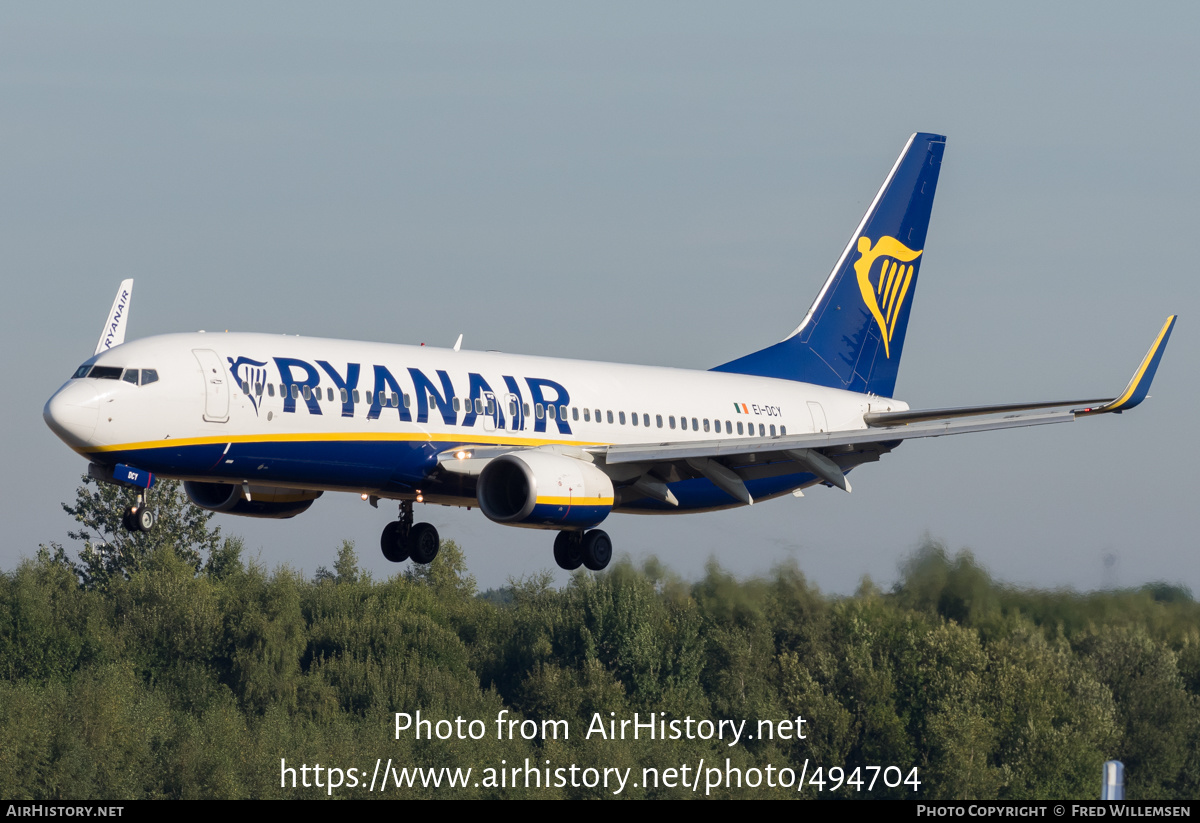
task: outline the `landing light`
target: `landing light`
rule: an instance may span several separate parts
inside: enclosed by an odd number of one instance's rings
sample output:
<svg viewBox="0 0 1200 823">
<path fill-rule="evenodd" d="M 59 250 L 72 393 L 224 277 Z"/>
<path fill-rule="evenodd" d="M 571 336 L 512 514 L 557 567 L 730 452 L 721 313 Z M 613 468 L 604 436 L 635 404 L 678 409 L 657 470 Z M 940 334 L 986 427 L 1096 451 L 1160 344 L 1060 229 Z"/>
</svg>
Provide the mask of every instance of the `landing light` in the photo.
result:
<svg viewBox="0 0 1200 823">
<path fill-rule="evenodd" d="M 360 495 L 360 496 L 363 501 L 367 501 L 369 496 L 368 494 L 364 493 Z"/>
<path fill-rule="evenodd" d="M 421 503 L 423 502 L 423 495 L 421 494 L 417 494 L 416 497 L 416 502 Z"/>
<path fill-rule="evenodd" d="M 466 450 L 460 450 L 456 452 L 455 457 L 460 460 L 464 460 L 469 458 L 473 455 L 470 451 Z"/>
</svg>

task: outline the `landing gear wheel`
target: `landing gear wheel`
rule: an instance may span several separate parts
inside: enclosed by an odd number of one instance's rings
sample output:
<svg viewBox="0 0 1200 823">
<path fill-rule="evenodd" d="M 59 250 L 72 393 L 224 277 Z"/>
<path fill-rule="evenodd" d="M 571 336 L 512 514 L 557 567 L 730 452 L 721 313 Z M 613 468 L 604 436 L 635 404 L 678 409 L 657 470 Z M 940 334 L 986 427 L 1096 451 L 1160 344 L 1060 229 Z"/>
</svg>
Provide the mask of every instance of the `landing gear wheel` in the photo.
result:
<svg viewBox="0 0 1200 823">
<path fill-rule="evenodd" d="M 394 521 L 388 524 L 384 529 L 381 535 L 381 549 L 384 556 L 389 561 L 398 563 L 408 559 L 408 542 L 402 535 L 401 522 Z"/>
<path fill-rule="evenodd" d="M 582 562 L 589 570 L 596 571 L 602 570 L 610 563 L 612 552 L 612 543 L 607 533 L 599 529 L 593 529 L 584 535 L 582 546 Z"/>
<path fill-rule="evenodd" d="M 418 523 L 412 527 L 408 543 L 410 556 L 414 563 L 427 564 L 433 561 L 437 555 L 440 547 L 440 540 L 437 530 L 431 523 Z"/>
<path fill-rule="evenodd" d="M 137 526 L 133 520 L 134 513 L 132 507 L 127 507 L 122 516 L 122 524 L 127 531 L 132 533 L 138 531 Z"/>
<path fill-rule="evenodd" d="M 136 526 L 138 531 L 145 532 L 150 532 L 154 525 L 155 519 L 151 511 L 147 508 L 143 507 L 134 514 L 131 520 Z"/>
<path fill-rule="evenodd" d="M 583 554 L 582 536 L 581 532 L 560 531 L 555 538 L 553 551 L 555 560 L 559 567 L 565 570 L 572 571 L 579 568 L 584 563 Z"/>
</svg>

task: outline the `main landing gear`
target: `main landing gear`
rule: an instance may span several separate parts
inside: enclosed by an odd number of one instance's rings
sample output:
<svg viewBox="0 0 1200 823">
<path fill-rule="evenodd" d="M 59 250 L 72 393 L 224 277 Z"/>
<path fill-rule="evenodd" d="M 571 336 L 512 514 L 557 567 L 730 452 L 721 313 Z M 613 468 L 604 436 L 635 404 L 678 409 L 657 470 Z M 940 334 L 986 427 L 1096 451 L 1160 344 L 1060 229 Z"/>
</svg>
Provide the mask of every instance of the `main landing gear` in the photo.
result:
<svg viewBox="0 0 1200 823">
<path fill-rule="evenodd" d="M 126 530 L 132 533 L 139 532 L 150 532 L 155 523 L 155 518 L 146 503 L 144 495 L 139 494 L 135 505 L 126 508 L 123 514 L 122 523 Z"/>
<path fill-rule="evenodd" d="M 594 529 L 589 531 L 560 531 L 554 540 L 554 557 L 558 565 L 565 570 L 576 570 L 582 565 L 593 571 L 603 570 L 610 563 L 612 552 L 612 543 L 607 533 L 599 529 Z"/>
<path fill-rule="evenodd" d="M 413 523 L 413 502 L 405 500 L 400 502 L 400 517 L 386 526 L 381 535 L 381 547 L 384 557 L 391 562 L 402 562 L 408 558 L 419 564 L 428 564 L 437 556 L 440 545 L 440 538 L 435 527 L 428 523 Z"/>
</svg>

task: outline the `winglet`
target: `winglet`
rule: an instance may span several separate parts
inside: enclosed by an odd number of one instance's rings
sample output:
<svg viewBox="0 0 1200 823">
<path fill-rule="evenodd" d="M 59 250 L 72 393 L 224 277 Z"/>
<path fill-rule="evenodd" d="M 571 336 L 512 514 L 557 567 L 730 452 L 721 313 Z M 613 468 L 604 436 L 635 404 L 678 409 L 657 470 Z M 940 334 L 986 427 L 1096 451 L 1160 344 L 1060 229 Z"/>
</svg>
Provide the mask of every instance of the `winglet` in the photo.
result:
<svg viewBox="0 0 1200 823">
<path fill-rule="evenodd" d="M 1167 320 L 1138 368 L 1122 393 L 1113 400 L 1097 408 L 1074 409 L 1073 413 L 1078 416 L 1106 413 L 1118 413 L 1136 406 L 1145 399 L 1177 318 L 1176 314 L 1172 315 Z"/>
<path fill-rule="evenodd" d="M 95 350 L 94 356 L 113 347 L 120 345 L 124 342 L 129 306 L 133 283 L 133 279 L 125 279 L 120 285 Z"/>
</svg>

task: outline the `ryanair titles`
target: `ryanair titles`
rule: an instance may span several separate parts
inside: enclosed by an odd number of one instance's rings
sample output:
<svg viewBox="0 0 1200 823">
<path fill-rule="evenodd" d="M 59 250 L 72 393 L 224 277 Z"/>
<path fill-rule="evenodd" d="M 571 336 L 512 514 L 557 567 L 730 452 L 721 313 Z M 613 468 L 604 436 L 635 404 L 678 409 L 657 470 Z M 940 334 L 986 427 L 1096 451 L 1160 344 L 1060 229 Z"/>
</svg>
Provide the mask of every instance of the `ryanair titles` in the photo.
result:
<svg viewBox="0 0 1200 823">
<path fill-rule="evenodd" d="M 267 361 L 228 357 L 230 371 L 244 394 L 248 394 L 257 412 L 265 395 L 272 396 L 277 387 L 283 398 L 283 413 L 296 413 L 301 405 L 311 414 L 323 415 L 319 394 L 331 386 L 341 402 L 341 417 L 354 417 L 357 405 L 365 406 L 367 420 L 381 419 L 395 414 L 400 422 L 428 423 L 435 414 L 446 425 L 473 426 L 478 418 L 491 418 L 497 428 L 524 429 L 527 402 L 532 404 L 534 432 L 545 432 L 552 422 L 560 435 L 572 434 L 564 409 L 571 403 L 568 391 L 560 383 L 545 378 L 502 375 L 503 386 L 493 387 L 480 373 L 468 373 L 466 392 L 459 394 L 446 370 L 436 369 L 432 378 L 419 368 L 395 369 L 376 364 L 366 367 L 359 363 L 348 363 L 342 368 L 322 359 L 312 363 L 298 358 L 272 357 L 280 384 L 267 383 L 271 371 Z M 456 397 L 464 414 L 460 423 L 455 405 Z"/>
</svg>

